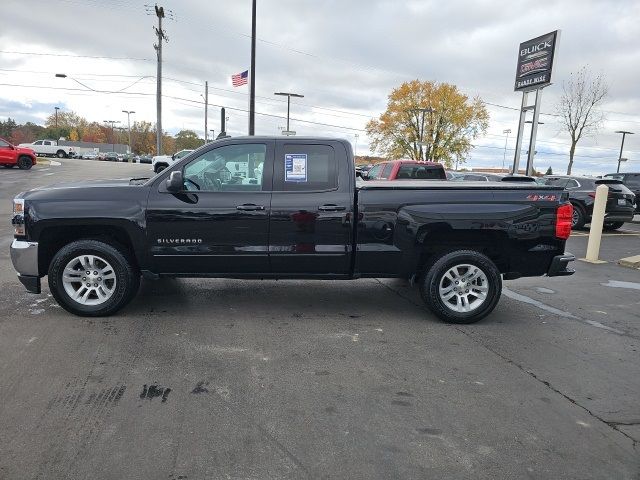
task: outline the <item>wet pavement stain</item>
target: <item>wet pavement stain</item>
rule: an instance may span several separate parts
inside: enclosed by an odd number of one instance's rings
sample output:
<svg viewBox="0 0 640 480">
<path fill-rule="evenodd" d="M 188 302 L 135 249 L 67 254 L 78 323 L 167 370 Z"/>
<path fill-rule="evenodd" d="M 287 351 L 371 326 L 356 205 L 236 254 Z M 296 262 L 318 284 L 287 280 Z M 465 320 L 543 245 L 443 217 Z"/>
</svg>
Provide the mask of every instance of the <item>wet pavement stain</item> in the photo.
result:
<svg viewBox="0 0 640 480">
<path fill-rule="evenodd" d="M 415 429 L 420 433 L 423 434 L 436 436 L 437 435 L 441 435 L 443 430 L 435 428 L 423 427 L 424 428 L 419 428 Z"/>
<path fill-rule="evenodd" d="M 202 381 L 198 382 L 191 392 L 192 394 L 196 394 L 207 393 L 210 391 L 204 386 L 209 384 L 209 382 Z"/>
<path fill-rule="evenodd" d="M 147 399 L 152 400 L 157 397 L 161 397 L 162 398 L 161 402 L 164 403 L 167 401 L 168 396 L 171 391 L 171 388 L 159 386 L 154 384 L 147 386 L 149 385 L 144 384 L 142 393 L 140 395 L 140 399 Z"/>
<path fill-rule="evenodd" d="M 395 405 L 407 407 L 412 405 L 411 403 L 406 401 L 400 400 L 394 400 L 390 403 L 393 405 Z"/>
</svg>

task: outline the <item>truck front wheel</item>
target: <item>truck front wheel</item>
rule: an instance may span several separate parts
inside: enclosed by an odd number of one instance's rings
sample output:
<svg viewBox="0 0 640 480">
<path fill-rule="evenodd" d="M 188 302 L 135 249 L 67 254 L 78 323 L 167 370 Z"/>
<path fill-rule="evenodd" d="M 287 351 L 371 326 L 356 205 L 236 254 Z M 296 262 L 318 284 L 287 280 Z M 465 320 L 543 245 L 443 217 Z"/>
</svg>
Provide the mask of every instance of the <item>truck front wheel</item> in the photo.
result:
<svg viewBox="0 0 640 480">
<path fill-rule="evenodd" d="M 471 250 L 457 250 L 442 255 L 433 260 L 419 282 L 420 293 L 428 308 L 438 317 L 448 323 L 467 324 L 477 322 L 492 312 L 499 300 L 502 288 L 502 279 L 499 271 L 491 259 L 477 251 Z"/>
<path fill-rule="evenodd" d="M 65 151 L 63 150 L 58 150 L 56 154 L 57 157 L 60 158 L 66 158 L 67 156 Z"/>
<path fill-rule="evenodd" d="M 66 310 L 76 315 L 90 317 L 111 315 L 125 306 L 136 295 L 140 281 L 140 274 L 124 250 L 109 243 L 97 240 L 79 240 L 66 245 L 57 252 L 50 264 L 48 274 L 49 288 L 56 301 Z"/>
</svg>

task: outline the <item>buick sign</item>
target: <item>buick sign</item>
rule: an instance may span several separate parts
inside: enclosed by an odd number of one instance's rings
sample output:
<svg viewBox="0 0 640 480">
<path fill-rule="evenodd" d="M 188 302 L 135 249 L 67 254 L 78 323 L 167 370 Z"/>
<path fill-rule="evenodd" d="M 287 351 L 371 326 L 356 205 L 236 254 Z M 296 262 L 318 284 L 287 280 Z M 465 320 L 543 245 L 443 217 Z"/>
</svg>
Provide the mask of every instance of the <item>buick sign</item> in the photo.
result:
<svg viewBox="0 0 640 480">
<path fill-rule="evenodd" d="M 520 45 L 518 53 L 517 69 L 514 90 L 517 91 L 524 91 L 531 90 L 548 85 L 551 81 L 551 76 L 553 63 L 558 36 L 558 30 L 522 43 Z"/>
</svg>

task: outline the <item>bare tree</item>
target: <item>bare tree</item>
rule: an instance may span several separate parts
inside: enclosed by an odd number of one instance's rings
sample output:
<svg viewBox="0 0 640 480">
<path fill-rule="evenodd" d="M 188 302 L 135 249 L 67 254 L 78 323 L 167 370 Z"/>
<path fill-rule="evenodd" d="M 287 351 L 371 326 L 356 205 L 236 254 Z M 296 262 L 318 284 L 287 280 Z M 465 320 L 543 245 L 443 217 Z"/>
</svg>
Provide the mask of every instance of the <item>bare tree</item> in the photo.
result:
<svg viewBox="0 0 640 480">
<path fill-rule="evenodd" d="M 586 66 L 575 72 L 570 74 L 570 78 L 567 82 L 563 82 L 563 92 L 557 108 L 558 113 L 562 116 L 564 125 L 570 135 L 571 141 L 567 174 L 571 174 L 577 142 L 583 137 L 595 134 L 600 128 L 605 118 L 604 114 L 596 108 L 604 100 L 608 93 L 608 86 L 601 73 L 593 78 Z"/>
</svg>

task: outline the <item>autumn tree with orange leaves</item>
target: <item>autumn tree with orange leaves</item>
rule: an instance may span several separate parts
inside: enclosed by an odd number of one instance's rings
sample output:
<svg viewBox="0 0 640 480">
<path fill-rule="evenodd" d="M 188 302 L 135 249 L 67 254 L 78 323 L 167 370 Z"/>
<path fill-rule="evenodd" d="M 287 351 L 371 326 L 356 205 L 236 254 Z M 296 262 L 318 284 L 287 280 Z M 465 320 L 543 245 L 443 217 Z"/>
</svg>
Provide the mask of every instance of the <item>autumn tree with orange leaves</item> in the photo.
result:
<svg viewBox="0 0 640 480">
<path fill-rule="evenodd" d="M 370 120 L 366 127 L 367 134 L 371 140 L 371 150 L 389 158 L 409 158 L 415 160 L 426 160 L 440 162 L 450 166 L 455 161 L 462 163 L 473 146 L 471 142 L 480 135 L 485 133 L 488 126 L 489 115 L 482 101 L 478 98 L 471 99 L 459 91 L 457 87 L 451 84 L 415 80 L 404 83 L 392 91 L 388 98 L 387 110 L 378 118 Z"/>
</svg>

